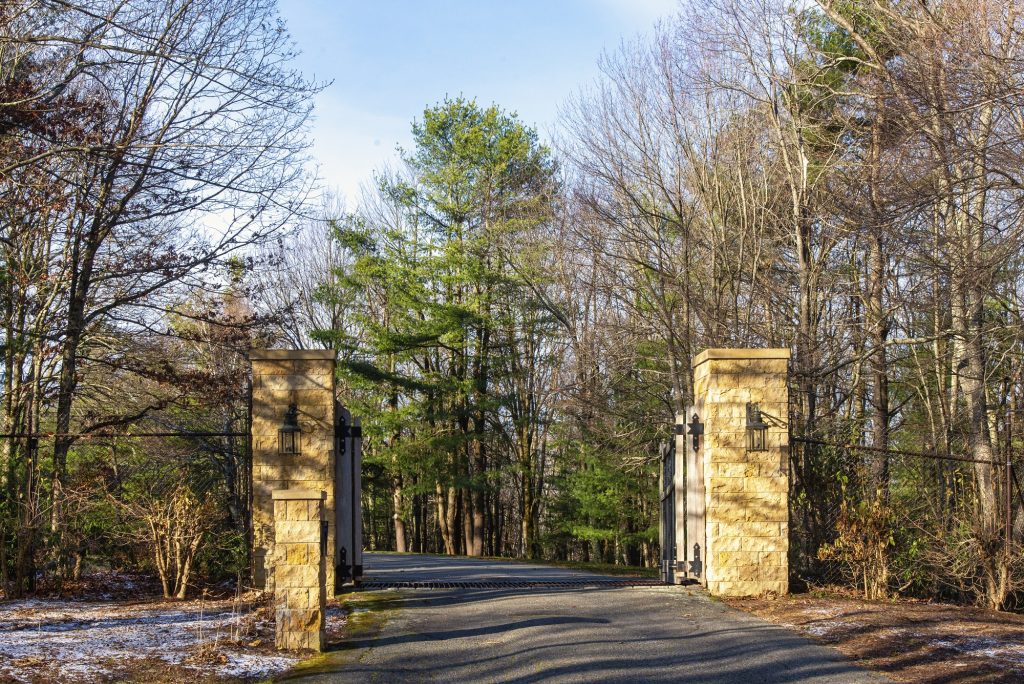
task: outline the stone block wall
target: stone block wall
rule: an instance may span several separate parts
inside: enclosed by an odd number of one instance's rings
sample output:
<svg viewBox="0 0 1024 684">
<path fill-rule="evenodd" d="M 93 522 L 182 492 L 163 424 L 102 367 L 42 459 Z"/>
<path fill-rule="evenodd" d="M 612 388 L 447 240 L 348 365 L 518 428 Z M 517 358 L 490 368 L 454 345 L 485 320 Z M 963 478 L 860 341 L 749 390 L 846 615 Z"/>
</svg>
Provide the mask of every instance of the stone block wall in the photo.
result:
<svg viewBox="0 0 1024 684">
<path fill-rule="evenodd" d="M 326 578 L 328 563 L 322 529 L 325 513 L 326 492 L 298 489 L 272 491 L 275 541 L 273 555 L 275 589 L 276 647 L 282 650 L 306 650 L 324 651 L 325 642 Z"/>
<path fill-rule="evenodd" d="M 694 388 L 705 429 L 702 455 L 704 494 L 705 569 L 702 580 L 713 595 L 739 596 L 788 592 L 788 484 L 789 454 L 788 431 L 788 371 L 789 349 L 709 349 L 694 360 Z M 747 451 L 746 408 L 748 402 L 758 403 L 769 426 L 766 451 Z"/>
<path fill-rule="evenodd" d="M 334 558 L 335 550 L 335 352 L 323 350 L 251 350 L 250 355 L 252 370 L 253 536 L 254 578 L 256 587 L 273 591 L 274 504 L 272 494 L 275 490 L 296 489 L 325 492 L 324 509 L 328 527 L 328 558 Z M 293 403 L 297 405 L 301 438 L 300 455 L 279 455 L 278 434 L 288 406 Z M 328 562 L 326 571 L 328 586 L 334 588 L 334 563 Z"/>
</svg>

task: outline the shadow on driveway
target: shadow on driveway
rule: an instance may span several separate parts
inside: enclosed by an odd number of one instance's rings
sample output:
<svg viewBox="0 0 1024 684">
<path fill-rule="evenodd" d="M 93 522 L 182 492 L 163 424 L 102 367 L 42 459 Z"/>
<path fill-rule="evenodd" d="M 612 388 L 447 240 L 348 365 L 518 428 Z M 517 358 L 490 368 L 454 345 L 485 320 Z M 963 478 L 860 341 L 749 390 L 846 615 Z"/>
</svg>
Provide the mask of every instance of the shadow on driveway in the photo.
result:
<svg viewBox="0 0 1024 684">
<path fill-rule="evenodd" d="M 294 678 L 300 681 L 374 682 L 809 682 L 822 683 L 881 682 L 890 680 L 854 667 L 833 650 L 815 644 L 794 633 L 728 607 L 697 590 L 679 587 L 597 588 L 399 590 L 375 593 L 388 598 L 389 618 L 379 634 L 352 638 L 340 645 L 338 666 Z M 455 558 L 366 554 L 367 575 L 376 578 L 385 575 L 436 580 L 441 572 L 454 582 L 458 578 L 544 576 L 552 581 L 588 573 L 511 563 Z"/>
</svg>

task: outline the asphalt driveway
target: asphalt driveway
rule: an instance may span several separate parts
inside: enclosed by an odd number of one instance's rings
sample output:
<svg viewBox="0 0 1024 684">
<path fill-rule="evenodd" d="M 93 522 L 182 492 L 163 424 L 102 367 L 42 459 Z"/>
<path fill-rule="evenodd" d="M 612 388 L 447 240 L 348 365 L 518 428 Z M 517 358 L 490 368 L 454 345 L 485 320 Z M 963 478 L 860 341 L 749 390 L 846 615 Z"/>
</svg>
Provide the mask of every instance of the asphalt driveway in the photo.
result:
<svg viewBox="0 0 1024 684">
<path fill-rule="evenodd" d="M 855 667 L 833 650 L 717 602 L 698 589 L 679 587 L 626 587 L 607 581 L 618 579 L 602 575 L 521 563 L 422 555 L 365 554 L 367 582 L 482 583 L 508 583 L 508 588 L 375 589 L 390 596 L 387 621 L 376 635 L 346 641 L 337 664 L 294 679 L 298 681 L 341 682 L 816 682 L 824 683 L 885 682 L 890 680 Z"/>
</svg>

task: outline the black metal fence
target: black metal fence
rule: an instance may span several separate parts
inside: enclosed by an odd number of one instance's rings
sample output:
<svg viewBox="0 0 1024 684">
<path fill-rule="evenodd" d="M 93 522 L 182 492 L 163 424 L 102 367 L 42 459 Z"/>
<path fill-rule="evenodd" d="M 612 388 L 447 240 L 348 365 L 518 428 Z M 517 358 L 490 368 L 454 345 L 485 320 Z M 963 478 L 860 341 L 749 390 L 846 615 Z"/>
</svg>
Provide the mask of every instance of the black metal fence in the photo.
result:
<svg viewBox="0 0 1024 684">
<path fill-rule="evenodd" d="M 937 546 L 945 543 L 944 536 L 963 533 L 977 515 L 973 465 L 980 463 L 991 465 L 1000 492 L 1001 530 L 991 544 L 1001 544 L 1005 553 L 1014 553 L 1013 511 L 1017 506 L 1024 507 L 1024 497 L 1014 457 L 1003 461 L 983 460 L 957 454 L 944 454 L 837 443 L 806 436 L 791 436 L 790 481 L 790 575 L 796 587 L 858 583 L 857 572 L 864 572 L 872 550 L 887 554 L 888 570 L 901 571 L 899 583 L 912 589 L 915 569 L 936 561 L 937 554 L 927 555 Z M 884 458 L 885 492 L 878 491 L 868 472 Z"/>
</svg>

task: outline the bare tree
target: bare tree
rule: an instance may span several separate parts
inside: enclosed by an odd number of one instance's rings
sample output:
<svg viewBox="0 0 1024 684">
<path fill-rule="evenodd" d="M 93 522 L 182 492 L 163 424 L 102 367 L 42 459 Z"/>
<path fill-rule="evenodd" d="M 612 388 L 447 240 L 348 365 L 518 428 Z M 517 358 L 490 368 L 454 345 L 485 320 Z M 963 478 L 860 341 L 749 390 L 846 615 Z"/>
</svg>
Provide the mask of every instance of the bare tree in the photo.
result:
<svg viewBox="0 0 1024 684">
<path fill-rule="evenodd" d="M 260 268 L 257 285 L 260 308 L 279 317 L 279 333 L 283 341 L 295 348 L 309 348 L 314 346 L 341 347 L 343 354 L 347 346 L 338 344 L 338 339 L 324 335 L 330 330 L 331 335 L 341 334 L 353 341 L 359 337 L 358 325 L 353 314 L 358 307 L 354 290 L 344 287 L 343 280 L 352 268 L 354 255 L 337 239 L 336 230 L 346 217 L 345 205 L 339 198 L 327 196 L 315 216 L 302 222 L 298 228 L 268 244 L 264 251 L 265 268 Z"/>
<path fill-rule="evenodd" d="M 138 2 L 80 5 L 56 3 L 54 30 L 82 52 L 88 65 L 66 87 L 98 103 L 92 143 L 71 152 L 60 178 L 75 194 L 59 244 L 68 276 L 63 328 L 56 336 L 62 350 L 56 403 L 54 457 L 54 525 L 59 526 L 59 491 L 65 473 L 82 344 L 91 329 L 106 323 L 144 329 L 154 326 L 175 288 L 201 279 L 226 258 L 274 233 L 300 204 L 307 182 L 302 168 L 303 131 L 313 87 L 287 68 L 290 51 L 287 35 L 269 2 Z M 101 20 L 102 32 L 93 28 Z"/>
</svg>

